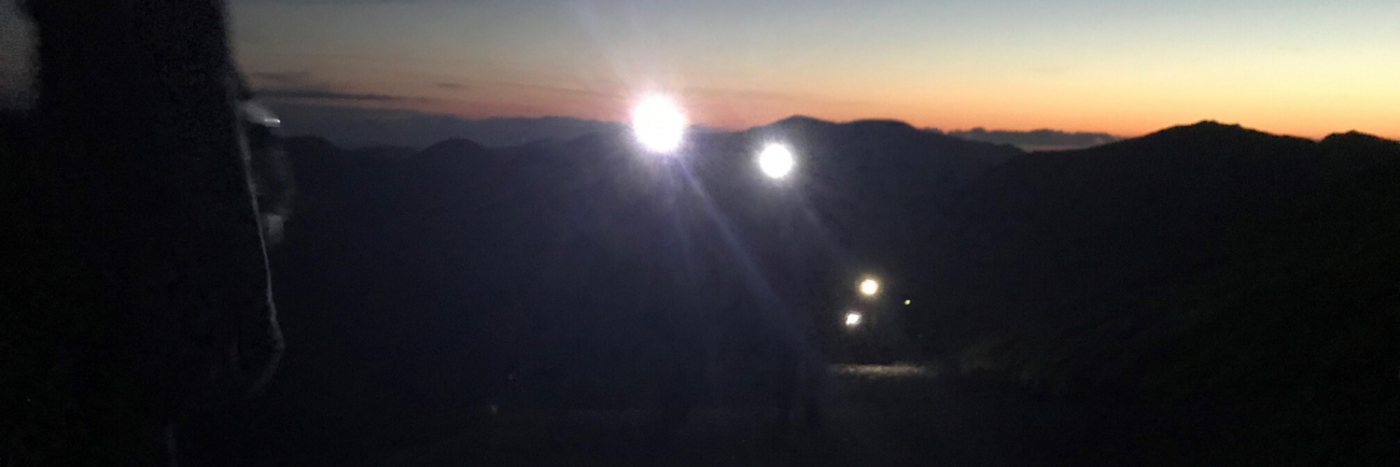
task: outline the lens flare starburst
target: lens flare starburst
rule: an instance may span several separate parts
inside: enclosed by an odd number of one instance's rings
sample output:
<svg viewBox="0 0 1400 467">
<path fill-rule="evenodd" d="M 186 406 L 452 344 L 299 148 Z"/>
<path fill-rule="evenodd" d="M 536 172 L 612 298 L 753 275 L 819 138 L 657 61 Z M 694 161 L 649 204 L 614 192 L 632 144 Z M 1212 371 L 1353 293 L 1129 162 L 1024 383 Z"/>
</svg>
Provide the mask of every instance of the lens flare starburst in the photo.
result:
<svg viewBox="0 0 1400 467">
<path fill-rule="evenodd" d="M 675 152 L 683 143 L 688 122 L 685 115 L 673 99 L 659 94 L 645 97 L 635 108 L 632 115 L 633 132 L 639 143 L 649 151 L 665 154 Z"/>
</svg>

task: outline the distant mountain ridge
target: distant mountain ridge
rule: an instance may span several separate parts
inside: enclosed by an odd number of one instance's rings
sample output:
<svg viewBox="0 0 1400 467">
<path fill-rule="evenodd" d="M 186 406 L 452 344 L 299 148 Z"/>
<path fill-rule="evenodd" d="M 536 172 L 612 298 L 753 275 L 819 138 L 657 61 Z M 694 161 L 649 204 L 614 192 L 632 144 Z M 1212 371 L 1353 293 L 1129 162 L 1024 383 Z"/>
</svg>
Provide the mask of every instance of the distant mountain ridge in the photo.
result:
<svg viewBox="0 0 1400 467">
<path fill-rule="evenodd" d="M 1092 147 L 1119 141 L 1124 138 L 1101 132 L 1070 132 L 1048 129 L 1039 129 L 1027 131 L 991 130 L 978 127 L 968 130 L 954 130 L 943 132 L 948 135 L 971 140 L 1003 144 L 1011 144 L 1026 150 L 1068 150 Z M 938 131 L 936 128 L 929 131 Z"/>
<path fill-rule="evenodd" d="M 500 147 L 524 144 L 539 140 L 556 141 L 573 139 L 587 134 L 614 131 L 627 128 L 625 123 L 567 117 L 509 117 L 478 119 L 404 111 L 341 108 L 273 101 L 271 105 L 281 116 L 289 134 L 321 136 L 346 147 L 389 146 L 424 148 L 436 142 L 453 138 L 470 139 L 488 147 Z M 936 129 L 924 130 L 969 140 L 1014 145 L 1025 150 L 1079 149 L 1115 141 L 1121 139 L 1105 133 L 1073 133 L 1046 129 L 1021 132 L 975 128 L 967 131 L 949 131 L 945 133 Z M 726 132 L 730 130 L 700 127 L 691 129 L 696 133 Z M 857 122 L 895 122 L 891 120 L 858 120 Z M 822 121 L 814 118 L 797 116 L 792 118 Z"/>
<path fill-rule="evenodd" d="M 622 128 L 620 123 L 565 117 L 542 117 L 536 118 L 510 117 L 479 119 L 469 119 L 453 116 L 394 110 L 350 109 L 272 101 L 269 105 L 281 116 L 286 132 L 296 135 L 318 135 L 345 147 L 390 146 L 424 148 L 436 142 L 453 138 L 470 139 L 485 146 L 496 147 L 518 145 L 540 140 L 567 140 L 594 133 L 612 131 Z"/>
</svg>

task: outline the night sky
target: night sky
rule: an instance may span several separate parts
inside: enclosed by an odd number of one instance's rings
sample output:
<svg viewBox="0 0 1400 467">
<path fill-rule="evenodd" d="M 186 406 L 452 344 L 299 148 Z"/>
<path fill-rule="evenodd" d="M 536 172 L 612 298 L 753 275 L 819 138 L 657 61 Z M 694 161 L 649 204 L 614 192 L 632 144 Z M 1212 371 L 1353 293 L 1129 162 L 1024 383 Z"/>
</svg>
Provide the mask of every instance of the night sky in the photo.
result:
<svg viewBox="0 0 1400 467">
<path fill-rule="evenodd" d="M 1399 138 L 1400 134 L 1400 2 L 1389 0 L 1308 1 L 1300 0 L 1057 1 L 967 0 L 944 1 L 740 0 L 231 0 L 237 56 L 255 84 L 281 99 L 308 105 L 402 109 L 467 117 L 561 115 L 622 121 L 635 97 L 654 90 L 675 94 L 700 124 L 733 128 L 764 124 L 796 113 L 834 120 L 893 117 L 923 127 L 1101 131 L 1130 136 L 1177 124 L 1213 119 L 1280 133 L 1314 137 L 1351 129 Z M 0 78 L 14 82 L 14 64 L 0 65 Z"/>
</svg>

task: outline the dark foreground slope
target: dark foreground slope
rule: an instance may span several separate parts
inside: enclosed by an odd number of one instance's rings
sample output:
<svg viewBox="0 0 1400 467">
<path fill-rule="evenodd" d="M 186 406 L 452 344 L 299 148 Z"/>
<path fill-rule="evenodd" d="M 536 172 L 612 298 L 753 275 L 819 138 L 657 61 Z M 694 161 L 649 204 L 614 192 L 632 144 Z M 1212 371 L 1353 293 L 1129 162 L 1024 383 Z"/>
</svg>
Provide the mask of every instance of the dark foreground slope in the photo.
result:
<svg viewBox="0 0 1400 467">
<path fill-rule="evenodd" d="M 559 408 L 648 409 L 678 397 L 698 406 L 759 405 L 783 388 L 794 358 L 822 358 L 835 325 L 835 303 L 849 298 L 858 276 L 883 263 L 907 269 L 918 263 L 911 250 L 924 236 L 947 236 L 935 206 L 1020 150 L 929 134 L 897 122 L 830 123 L 795 117 L 743 133 L 697 134 L 677 157 L 644 153 L 623 131 L 493 150 L 465 140 L 447 140 L 418 153 L 343 150 L 315 137 L 289 140 L 302 201 L 288 227 L 286 247 L 275 254 L 277 289 L 289 351 L 278 379 L 255 407 L 201 429 L 207 459 L 238 464 L 355 462 L 457 433 L 489 404 Z M 778 183 L 761 177 L 752 157 L 770 141 L 787 141 L 801 157 L 799 176 Z M 929 216 L 909 216 L 901 205 L 928 207 Z M 237 431 L 239 439 L 212 440 Z"/>
<path fill-rule="evenodd" d="M 348 151 L 310 137 L 290 142 L 303 197 L 284 249 L 275 255 L 278 296 L 289 347 L 283 371 L 264 399 L 201 430 L 206 459 L 241 465 L 354 463 L 446 439 L 490 439 L 493 428 L 476 424 L 492 405 L 558 412 L 650 410 L 678 392 L 701 407 L 752 407 L 785 383 L 776 369 L 805 354 L 941 361 L 972 379 L 902 385 L 893 391 L 851 383 L 856 430 L 885 440 L 870 452 L 897 449 L 899 461 L 980 464 L 1380 464 L 1395 459 L 1396 377 L 1397 218 L 1400 159 L 1395 143 L 1356 134 L 1335 135 L 1317 143 L 1207 122 L 1081 151 L 1030 153 L 923 132 L 896 122 L 831 123 L 797 117 L 741 133 L 698 135 L 676 159 L 643 153 L 624 132 L 491 150 L 466 140 L 448 140 L 413 155 L 400 150 Z M 890 330 L 861 336 L 879 352 L 845 355 L 840 314 L 858 303 Z M 789 143 L 801 158 L 793 178 L 772 182 L 755 170 L 754 152 L 773 140 Z M 886 289 L 875 302 L 854 301 L 852 287 L 863 274 L 882 277 Z"/>
</svg>

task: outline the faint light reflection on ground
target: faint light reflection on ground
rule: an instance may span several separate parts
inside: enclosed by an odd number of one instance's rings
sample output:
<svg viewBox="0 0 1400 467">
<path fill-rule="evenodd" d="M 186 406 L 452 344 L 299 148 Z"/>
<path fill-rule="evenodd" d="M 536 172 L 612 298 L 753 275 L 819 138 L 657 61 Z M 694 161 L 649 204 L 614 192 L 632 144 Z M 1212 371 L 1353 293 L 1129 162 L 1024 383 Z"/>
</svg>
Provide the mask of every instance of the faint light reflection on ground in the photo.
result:
<svg viewBox="0 0 1400 467">
<path fill-rule="evenodd" d="M 886 365 L 864 364 L 838 364 L 830 366 L 832 373 L 839 376 L 853 376 L 869 378 L 910 378 L 915 377 L 924 378 L 937 376 L 939 372 L 935 367 L 911 364 L 894 364 Z"/>
</svg>

